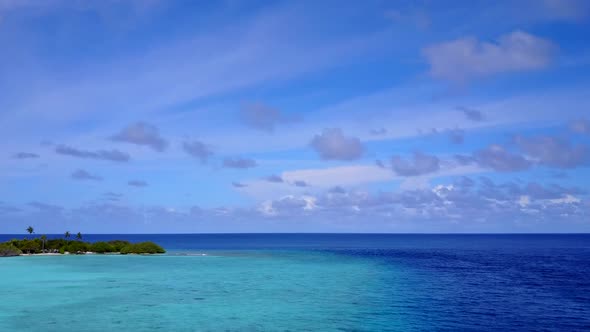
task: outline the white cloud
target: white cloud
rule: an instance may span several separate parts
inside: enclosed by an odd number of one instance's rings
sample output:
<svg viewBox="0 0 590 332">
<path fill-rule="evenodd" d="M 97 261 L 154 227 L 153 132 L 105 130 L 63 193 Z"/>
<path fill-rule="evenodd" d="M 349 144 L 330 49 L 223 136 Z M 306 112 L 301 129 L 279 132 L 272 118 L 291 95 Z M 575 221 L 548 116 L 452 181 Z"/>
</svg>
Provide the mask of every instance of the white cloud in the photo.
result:
<svg viewBox="0 0 590 332">
<path fill-rule="evenodd" d="M 336 186 L 354 186 L 374 182 L 379 182 L 393 180 L 395 177 L 391 170 L 380 168 L 374 165 L 356 165 L 354 166 L 344 166 L 319 169 L 307 169 L 303 170 L 287 171 L 282 174 L 283 179 L 289 182 L 300 181 L 304 181 L 311 186 L 318 187 L 328 188 Z"/>
<path fill-rule="evenodd" d="M 199 159 L 201 163 L 206 163 L 213 153 L 209 147 L 205 143 L 195 140 L 191 141 L 187 141 L 183 142 L 182 147 L 184 151 L 195 158 Z"/>
<path fill-rule="evenodd" d="M 404 159 L 399 156 L 393 156 L 391 160 L 392 168 L 397 175 L 404 176 L 418 176 L 438 171 L 440 168 L 440 161 L 438 157 L 418 152 L 413 153 L 413 159 Z"/>
<path fill-rule="evenodd" d="M 286 171 L 280 174 L 284 183 L 271 183 L 264 179 L 258 179 L 240 181 L 246 186 L 239 188 L 240 192 L 260 200 L 266 200 L 291 195 L 310 193 L 317 193 L 335 188 L 356 188 L 373 183 L 383 183 L 399 181 L 401 189 L 408 190 L 421 189 L 429 186 L 432 179 L 447 176 L 457 176 L 485 172 L 486 170 L 473 165 L 459 165 L 446 161 L 441 163 L 440 171 L 419 176 L 405 177 L 396 175 L 391 169 L 379 167 L 373 164 L 367 165 L 356 165 L 325 168 L 306 169 Z M 291 185 L 297 181 L 304 181 L 308 186 L 302 187 Z"/>
<path fill-rule="evenodd" d="M 550 167 L 561 168 L 572 168 L 589 165 L 590 161 L 590 147 L 583 144 L 574 144 L 558 137 L 547 136 L 527 137 L 517 136 L 515 141 L 519 148 L 539 164 Z"/>
<path fill-rule="evenodd" d="M 307 195 L 297 196 L 291 195 L 287 195 L 275 200 L 268 200 L 261 202 L 256 210 L 264 216 L 277 216 L 282 214 L 289 215 L 294 215 L 301 213 L 309 212 L 317 209 L 317 198 L 313 196 Z"/>
<path fill-rule="evenodd" d="M 566 195 L 560 198 L 554 199 L 550 199 L 549 201 L 554 204 L 567 204 L 578 203 L 582 201 L 578 198 L 570 194 L 566 194 Z"/>
<path fill-rule="evenodd" d="M 248 180 L 242 180 L 243 187 L 239 188 L 240 192 L 261 201 L 292 195 L 300 195 L 311 192 L 315 193 L 338 186 L 351 187 L 356 187 L 364 184 L 380 182 L 391 181 L 396 178 L 391 170 L 380 168 L 374 165 L 356 165 L 352 166 L 343 166 L 327 168 L 306 169 L 287 171 L 279 173 L 284 182 L 270 182 L 264 178 L 259 178 Z M 306 186 L 298 186 L 294 185 L 297 181 L 301 181 L 305 182 Z"/>
<path fill-rule="evenodd" d="M 310 144 L 318 153 L 323 160 L 340 160 L 349 161 L 359 159 L 361 158 L 364 152 L 364 147 L 358 138 L 350 136 L 345 136 L 343 132 L 340 128 L 326 128 L 321 134 L 315 135 Z"/>
<path fill-rule="evenodd" d="M 431 68 L 430 72 L 433 77 L 458 82 L 464 82 L 474 78 L 488 76 L 500 73 L 534 70 L 545 68 L 550 64 L 556 47 L 548 40 L 520 31 L 515 31 L 509 34 L 501 36 L 494 42 L 482 41 L 472 37 L 468 37 L 440 43 L 426 47 L 423 52 Z"/>
<path fill-rule="evenodd" d="M 142 146 L 148 146 L 157 151 L 160 152 L 164 151 L 167 147 L 168 143 L 165 139 L 161 137 L 158 128 L 153 125 L 143 122 L 139 122 L 128 125 L 118 133 L 110 137 L 113 141 L 130 143 Z"/>
<path fill-rule="evenodd" d="M 530 197 L 527 195 L 522 195 L 519 197 L 518 204 L 523 208 L 524 208 L 528 206 L 531 202 Z"/>
<path fill-rule="evenodd" d="M 306 209 L 306 200 L 303 195 L 289 195 L 276 199 L 270 199 L 261 204 L 258 211 L 265 217 L 277 217 L 282 221 L 291 218 L 299 221 L 303 215 L 307 219 L 315 220 L 319 219 L 342 220 L 351 219 L 359 221 L 384 219 L 391 223 L 402 221 L 418 227 L 423 227 L 422 222 L 434 222 L 448 230 L 456 226 L 463 232 L 468 230 L 479 231 L 491 227 L 498 231 L 510 229 L 524 222 L 530 223 L 530 230 L 545 231 L 558 229 L 562 231 L 566 221 L 587 219 L 588 210 L 584 208 L 585 198 L 574 197 L 572 193 L 579 192 L 577 188 L 559 188 L 532 183 L 523 185 L 512 182 L 504 183 L 496 183 L 481 177 L 477 184 L 472 181 L 460 181 L 414 190 L 381 191 L 374 193 L 354 190 L 334 193 L 330 191 L 314 194 L 313 209 Z M 539 189 L 544 192 L 553 192 L 562 198 L 549 199 L 538 196 Z"/>
</svg>

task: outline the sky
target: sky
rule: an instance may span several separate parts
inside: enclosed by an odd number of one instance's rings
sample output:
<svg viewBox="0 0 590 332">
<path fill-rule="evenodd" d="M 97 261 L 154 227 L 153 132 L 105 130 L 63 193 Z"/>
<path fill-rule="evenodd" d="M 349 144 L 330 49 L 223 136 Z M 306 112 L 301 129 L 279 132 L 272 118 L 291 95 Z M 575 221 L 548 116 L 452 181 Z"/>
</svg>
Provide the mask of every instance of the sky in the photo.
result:
<svg viewBox="0 0 590 332">
<path fill-rule="evenodd" d="M 0 233 L 23 233 L 30 224 L 40 233 L 170 233 L 279 232 L 464 233 L 590 232 L 590 1 L 579 0 L 463 1 L 182 1 L 0 0 Z"/>
</svg>

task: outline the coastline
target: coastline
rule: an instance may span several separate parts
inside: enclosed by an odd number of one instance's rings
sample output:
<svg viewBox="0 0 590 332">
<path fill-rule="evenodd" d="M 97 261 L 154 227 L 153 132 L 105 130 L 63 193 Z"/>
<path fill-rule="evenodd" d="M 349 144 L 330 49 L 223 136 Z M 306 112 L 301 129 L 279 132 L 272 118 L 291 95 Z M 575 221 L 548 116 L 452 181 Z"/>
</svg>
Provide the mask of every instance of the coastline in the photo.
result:
<svg viewBox="0 0 590 332">
<path fill-rule="evenodd" d="M 95 256 L 122 256 L 141 255 L 146 256 L 165 255 L 161 253 L 152 254 L 150 253 L 136 253 L 122 254 L 119 252 L 100 253 L 92 252 L 78 253 L 80 254 L 66 252 L 62 254 L 60 253 L 43 253 L 23 254 L 19 254 L 12 257 L 27 256 L 82 256 L 86 255 Z M 200 255 L 205 255 L 204 253 Z M 11 256 L 6 256 L 9 257 Z"/>
<path fill-rule="evenodd" d="M 90 242 L 83 242 L 79 240 L 58 239 L 47 239 L 47 236 L 44 235 L 39 238 L 27 239 L 14 239 L 0 243 L 0 257 L 23 256 L 43 256 L 66 255 L 79 255 L 112 254 L 122 255 L 133 254 L 159 254 L 167 252 L 164 248 L 153 242 L 147 241 L 133 243 L 126 240 L 117 240 Z"/>
</svg>

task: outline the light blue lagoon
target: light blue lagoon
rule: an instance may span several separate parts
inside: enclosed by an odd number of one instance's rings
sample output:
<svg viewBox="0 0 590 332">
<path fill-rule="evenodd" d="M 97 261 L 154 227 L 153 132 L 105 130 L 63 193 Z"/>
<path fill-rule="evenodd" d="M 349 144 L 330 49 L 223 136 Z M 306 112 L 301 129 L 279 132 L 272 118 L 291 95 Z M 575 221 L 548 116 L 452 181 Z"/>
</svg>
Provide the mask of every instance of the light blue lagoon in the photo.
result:
<svg viewBox="0 0 590 332">
<path fill-rule="evenodd" d="M 293 253 L 236 252 L 209 255 L 117 256 L 46 256 L 6 258 L 0 261 L 0 295 L 0 331 L 61 331 L 65 330 L 80 331 L 217 331 L 336 330 L 383 329 L 398 325 L 402 322 L 371 320 L 370 315 L 381 311 L 380 303 L 387 297 L 387 289 L 377 290 L 380 270 L 371 262 L 355 258 L 343 258 L 331 254 Z"/>
</svg>

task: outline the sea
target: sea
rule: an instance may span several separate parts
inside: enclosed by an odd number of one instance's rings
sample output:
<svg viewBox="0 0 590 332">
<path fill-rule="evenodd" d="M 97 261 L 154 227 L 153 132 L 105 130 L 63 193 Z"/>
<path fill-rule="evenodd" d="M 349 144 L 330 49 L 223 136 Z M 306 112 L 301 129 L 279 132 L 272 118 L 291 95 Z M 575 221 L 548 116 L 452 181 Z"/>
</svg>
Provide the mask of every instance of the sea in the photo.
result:
<svg viewBox="0 0 590 332">
<path fill-rule="evenodd" d="M 440 331 L 590 331 L 590 234 L 496 234 L 492 235 L 368 234 L 191 234 L 139 235 L 83 235 L 86 241 L 125 239 L 132 241 L 155 241 L 168 251 L 163 255 L 73 255 L 0 258 L 0 331 Z M 0 235 L 0 242 L 25 235 Z"/>
</svg>

